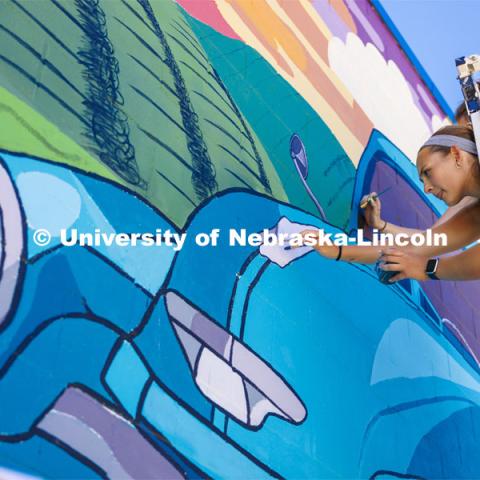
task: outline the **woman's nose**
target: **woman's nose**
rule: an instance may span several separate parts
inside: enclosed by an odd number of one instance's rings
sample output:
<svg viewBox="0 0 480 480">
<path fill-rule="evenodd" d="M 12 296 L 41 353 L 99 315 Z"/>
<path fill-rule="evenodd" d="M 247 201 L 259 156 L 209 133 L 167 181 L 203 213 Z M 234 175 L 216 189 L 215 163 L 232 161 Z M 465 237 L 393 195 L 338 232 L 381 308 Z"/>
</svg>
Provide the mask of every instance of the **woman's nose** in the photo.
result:
<svg viewBox="0 0 480 480">
<path fill-rule="evenodd" d="M 426 182 L 424 184 L 424 192 L 427 194 L 431 193 L 433 190 L 433 186 Z"/>
</svg>

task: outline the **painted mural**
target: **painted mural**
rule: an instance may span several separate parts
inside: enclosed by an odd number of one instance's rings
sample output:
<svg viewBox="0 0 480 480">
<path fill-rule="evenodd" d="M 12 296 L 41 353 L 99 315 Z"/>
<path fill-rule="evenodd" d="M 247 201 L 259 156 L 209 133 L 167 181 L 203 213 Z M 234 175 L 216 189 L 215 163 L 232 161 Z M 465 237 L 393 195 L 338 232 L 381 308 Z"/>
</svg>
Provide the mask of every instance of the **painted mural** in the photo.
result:
<svg viewBox="0 0 480 480">
<path fill-rule="evenodd" d="M 216 246 L 200 247 L 192 238 L 211 229 L 288 232 L 314 227 L 330 232 L 351 232 L 360 227 L 359 202 L 365 193 L 391 188 L 382 199 L 385 220 L 413 228 L 428 228 L 445 210 L 443 203 L 425 196 L 413 163 L 417 149 L 432 132 L 450 119 L 451 112 L 397 35 L 379 2 L 362 0 L 2 0 L 0 8 L 0 477 L 18 479 L 326 478 L 480 478 L 480 331 L 480 282 L 404 282 L 382 285 L 373 266 L 331 261 L 304 249 L 230 245 L 222 236 Z M 79 232 L 188 234 L 182 247 L 135 245 L 64 245 L 61 229 Z"/>
</svg>

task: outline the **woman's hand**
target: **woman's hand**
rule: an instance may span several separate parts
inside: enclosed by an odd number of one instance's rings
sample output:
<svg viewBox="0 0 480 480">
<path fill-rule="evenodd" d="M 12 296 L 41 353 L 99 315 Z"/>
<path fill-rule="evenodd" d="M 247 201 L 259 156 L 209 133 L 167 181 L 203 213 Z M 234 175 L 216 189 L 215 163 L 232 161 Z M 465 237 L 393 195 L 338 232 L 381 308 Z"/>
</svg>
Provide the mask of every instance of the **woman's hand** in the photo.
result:
<svg viewBox="0 0 480 480">
<path fill-rule="evenodd" d="M 314 239 L 316 243 L 313 245 L 292 245 L 291 248 L 297 248 L 300 246 L 311 246 L 319 253 L 323 256 L 327 258 L 336 259 L 339 251 L 339 247 L 334 245 L 319 245 L 318 242 L 319 233 L 318 230 L 303 230 L 300 234 L 304 240 L 307 234 L 309 239 Z"/>
<path fill-rule="evenodd" d="M 364 212 L 365 219 L 368 225 L 373 228 L 380 229 L 384 226 L 384 222 L 381 218 L 381 202 L 379 198 L 373 198 L 376 192 L 372 192 L 369 194 L 361 198 L 360 205 L 367 202 Z"/>
<path fill-rule="evenodd" d="M 408 278 L 423 281 L 429 279 L 425 272 L 427 260 L 428 260 L 425 256 L 421 256 L 410 251 L 406 252 L 393 248 L 386 248 L 383 252 L 379 259 L 381 261 L 380 268 L 386 271 L 397 271 L 398 273 L 388 280 L 391 283 Z"/>
</svg>

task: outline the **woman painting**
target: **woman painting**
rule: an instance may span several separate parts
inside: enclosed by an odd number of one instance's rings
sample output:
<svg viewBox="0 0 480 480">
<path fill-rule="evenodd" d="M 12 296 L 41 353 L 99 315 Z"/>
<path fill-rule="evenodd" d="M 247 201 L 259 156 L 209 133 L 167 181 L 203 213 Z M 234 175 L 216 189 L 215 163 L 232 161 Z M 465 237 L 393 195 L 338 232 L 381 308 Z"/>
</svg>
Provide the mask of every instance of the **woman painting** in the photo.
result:
<svg viewBox="0 0 480 480">
<path fill-rule="evenodd" d="M 315 250 L 327 258 L 360 263 L 373 263 L 380 259 L 380 267 L 386 271 L 398 272 L 388 281 L 393 282 L 407 278 L 421 280 L 434 279 L 457 280 L 467 280 L 480 279 L 480 244 L 453 256 L 436 258 L 440 255 L 455 251 L 470 244 L 480 238 L 480 201 L 469 201 L 467 205 L 450 217 L 434 225 L 431 233 L 445 233 L 448 240 L 447 245 L 439 246 L 414 246 L 381 248 L 377 246 L 356 246 L 314 245 Z M 426 193 L 431 194 L 442 200 L 450 207 L 457 205 L 467 197 L 480 200 L 480 165 L 472 127 L 468 126 L 446 126 L 435 132 L 419 150 L 417 160 L 417 169 Z M 407 229 L 383 222 L 381 226 L 376 224 L 381 221 L 379 203 L 370 204 L 367 214 L 367 222 L 383 231 L 392 233 L 417 232 L 419 230 Z M 302 236 L 308 235 L 310 239 L 319 233 L 314 230 L 304 230 Z"/>
</svg>

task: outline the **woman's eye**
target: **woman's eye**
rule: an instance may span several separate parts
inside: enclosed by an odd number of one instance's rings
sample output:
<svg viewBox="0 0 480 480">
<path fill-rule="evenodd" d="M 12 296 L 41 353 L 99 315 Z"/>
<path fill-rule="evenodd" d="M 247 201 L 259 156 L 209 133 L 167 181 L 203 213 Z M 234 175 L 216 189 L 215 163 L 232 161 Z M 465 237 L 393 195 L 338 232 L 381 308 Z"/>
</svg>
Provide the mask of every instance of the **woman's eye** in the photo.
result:
<svg viewBox="0 0 480 480">
<path fill-rule="evenodd" d="M 430 169 L 426 169 L 425 171 L 424 169 L 424 174 L 426 178 L 430 178 Z"/>
</svg>

